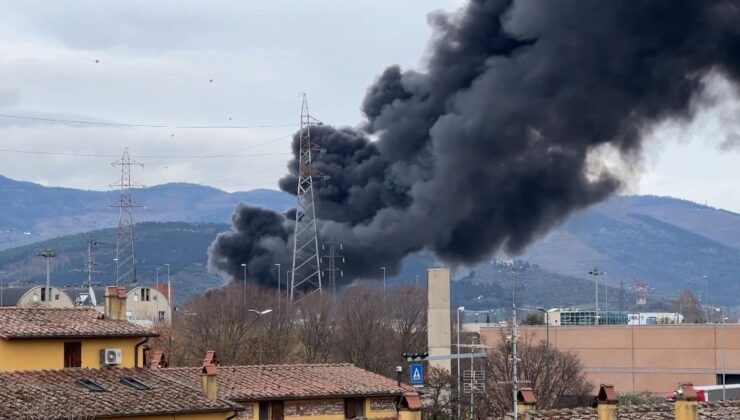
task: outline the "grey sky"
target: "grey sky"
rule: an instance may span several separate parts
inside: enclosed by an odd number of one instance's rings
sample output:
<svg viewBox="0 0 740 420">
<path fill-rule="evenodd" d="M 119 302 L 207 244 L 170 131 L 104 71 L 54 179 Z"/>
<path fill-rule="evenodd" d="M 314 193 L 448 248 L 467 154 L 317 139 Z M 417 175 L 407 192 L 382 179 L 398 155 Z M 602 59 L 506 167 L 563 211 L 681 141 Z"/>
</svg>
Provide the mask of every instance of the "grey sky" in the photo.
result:
<svg viewBox="0 0 740 420">
<path fill-rule="evenodd" d="M 461 0 L 163 1 L 23 1 L 4 1 L 0 27 L 0 114 L 72 119 L 176 125 L 234 125 L 293 124 L 299 119 L 299 91 L 308 91 L 312 114 L 330 124 L 353 125 L 360 121 L 359 104 L 368 84 L 389 64 L 421 68 L 430 31 L 425 16 L 434 9 L 455 10 Z M 93 127 L 39 123 L 0 118 L 0 149 L 110 155 L 119 155 L 126 144 L 146 167 L 134 173 L 137 180 L 148 185 L 180 181 L 206 184 L 229 190 L 272 188 L 285 169 L 290 135 L 296 127 L 284 127 L 236 130 L 205 130 Z M 729 133 L 736 133 L 737 100 L 720 81 L 714 84 L 720 100 L 700 113 L 689 127 L 678 127 L 668 122 L 653 132 L 641 177 L 631 180 L 627 192 L 672 195 L 740 212 L 737 149 L 718 147 Z M 0 175 L 46 184 L 104 190 L 117 176 L 109 163 L 113 158 L 23 154 L 4 151 L 0 153 Z M 195 157 L 233 152 L 226 157 L 200 158 Z"/>
</svg>

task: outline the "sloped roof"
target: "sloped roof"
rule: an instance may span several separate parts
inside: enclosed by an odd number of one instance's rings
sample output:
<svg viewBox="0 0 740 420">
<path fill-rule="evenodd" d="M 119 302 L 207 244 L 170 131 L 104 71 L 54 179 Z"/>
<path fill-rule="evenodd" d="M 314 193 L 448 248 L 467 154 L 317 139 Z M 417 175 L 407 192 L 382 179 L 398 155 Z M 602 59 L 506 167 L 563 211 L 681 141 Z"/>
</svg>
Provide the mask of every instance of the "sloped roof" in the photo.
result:
<svg viewBox="0 0 740 420">
<path fill-rule="evenodd" d="M 617 406 L 617 417 L 621 420 L 659 420 L 675 418 L 675 408 L 674 403 L 660 403 L 658 404 L 650 404 Z M 559 409 L 528 411 L 519 415 L 519 419 L 528 420 L 562 419 L 575 420 L 595 420 L 597 416 L 597 408 L 571 408 L 569 409 Z M 703 419 L 735 419 L 740 418 L 740 400 L 722 401 L 703 403 L 699 403 L 699 417 Z M 504 419 L 512 419 L 513 415 L 509 414 Z"/>
<path fill-rule="evenodd" d="M 287 364 L 281 365 L 218 366 L 219 397 L 237 401 L 247 401 L 277 399 L 291 399 L 359 396 L 400 396 L 409 391 L 415 391 L 415 388 L 399 387 L 396 381 L 349 364 Z M 200 368 L 165 368 L 157 371 L 165 376 L 195 385 L 200 383 Z"/>
<path fill-rule="evenodd" d="M 54 338 L 58 337 L 73 338 L 98 337 L 152 337 L 157 335 L 147 328 L 127 321 L 114 320 L 105 318 L 103 314 L 95 309 L 85 308 L 8 308 L 2 307 L 0 311 L 0 337 L 8 339 L 23 338 Z"/>
<path fill-rule="evenodd" d="M 231 412 L 242 409 L 234 403 L 220 399 L 213 401 L 209 400 L 201 390 L 166 378 L 149 369 L 101 369 L 73 368 L 75 369 L 7 372 L 0 372 L 0 419 L 28 418 L 30 414 L 36 419 L 87 418 L 113 416 L 143 416 L 155 414 L 173 414 L 219 412 Z M 82 379 L 89 379 L 102 386 L 105 390 L 101 392 L 93 392 L 76 381 Z M 125 377 L 131 377 L 141 382 L 147 389 L 138 389 L 120 382 Z"/>
</svg>

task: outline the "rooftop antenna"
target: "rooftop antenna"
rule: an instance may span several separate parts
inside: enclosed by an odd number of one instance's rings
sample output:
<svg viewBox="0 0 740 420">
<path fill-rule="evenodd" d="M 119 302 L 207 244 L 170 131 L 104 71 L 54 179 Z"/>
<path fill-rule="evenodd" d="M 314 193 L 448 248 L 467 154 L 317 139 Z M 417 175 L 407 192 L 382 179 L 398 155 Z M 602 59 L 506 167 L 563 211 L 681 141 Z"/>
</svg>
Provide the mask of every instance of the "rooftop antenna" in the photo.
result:
<svg viewBox="0 0 740 420">
<path fill-rule="evenodd" d="M 94 307 L 97 306 L 97 302 L 92 286 L 93 285 L 92 278 L 92 272 L 99 272 L 92 269 L 98 264 L 94 262 L 93 248 L 98 245 L 105 244 L 105 242 L 98 241 L 91 239 L 87 239 L 87 258 L 84 271 L 87 272 L 87 281 L 83 284 L 83 288 L 87 288 L 89 298 L 87 301 L 89 305 Z"/>
<path fill-rule="evenodd" d="M 51 259 L 57 256 L 56 252 L 51 249 L 45 249 L 40 252 L 36 255 L 45 258 L 46 262 L 46 288 L 45 292 L 42 296 L 42 300 L 48 304 L 50 304 L 51 298 L 50 273 L 50 263 Z"/>
<path fill-rule="evenodd" d="M 323 124 L 309 114 L 307 99 L 305 92 L 302 97 L 299 138 L 298 180 L 297 187 L 297 204 L 295 218 L 294 243 L 290 290 L 290 298 L 291 302 L 309 295 L 322 292 L 322 276 L 319 252 L 314 196 L 313 178 L 321 175 L 313 168 L 312 159 L 312 151 L 318 151 L 311 142 L 310 133 L 310 127 Z M 300 292 L 302 297 L 295 296 Z M 325 181 L 329 177 L 323 177 Z"/>
<path fill-rule="evenodd" d="M 112 208 L 119 208 L 120 212 L 117 236 L 116 256 L 114 259 L 116 266 L 116 273 L 115 286 L 138 282 L 136 268 L 136 262 L 134 248 L 134 233 L 133 208 L 142 207 L 134 204 L 131 193 L 131 188 L 141 187 L 141 185 L 131 181 L 131 166 L 137 166 L 144 167 L 141 163 L 131 160 L 128 149 L 126 146 L 121 159 L 111 163 L 112 167 L 121 167 L 121 178 L 117 183 L 111 184 L 111 188 L 115 188 L 120 189 L 120 201 L 110 206 Z"/>
</svg>

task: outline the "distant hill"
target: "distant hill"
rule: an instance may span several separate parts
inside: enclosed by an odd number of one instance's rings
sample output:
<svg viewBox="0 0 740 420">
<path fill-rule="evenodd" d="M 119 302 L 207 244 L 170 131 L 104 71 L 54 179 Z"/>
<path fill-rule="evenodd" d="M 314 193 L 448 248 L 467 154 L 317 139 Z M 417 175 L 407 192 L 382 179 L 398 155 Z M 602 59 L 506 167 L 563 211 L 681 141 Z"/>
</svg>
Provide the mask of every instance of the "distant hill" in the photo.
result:
<svg viewBox="0 0 740 420">
<path fill-rule="evenodd" d="M 740 305 L 740 214 L 668 197 L 642 196 L 626 196 L 614 198 L 573 215 L 566 222 L 532 245 L 518 259 L 530 263 L 530 286 L 523 291 L 530 293 L 531 300 L 546 305 L 540 298 L 550 296 L 552 301 L 579 296 L 582 288 L 585 302 L 591 302 L 588 271 L 595 265 L 608 273 L 601 280 L 616 288 L 621 280 L 627 288 L 637 281 L 651 284 L 653 296 L 670 297 L 682 289 L 691 289 L 698 294 L 703 294 L 705 279 L 709 283 L 709 304 Z M 229 193 L 202 185 L 176 183 L 135 190 L 134 199 L 143 206 L 135 211 L 136 222 L 187 222 L 183 225 L 141 224 L 137 240 L 140 262 L 145 258 L 166 263 L 162 250 L 188 248 L 178 251 L 189 254 L 188 268 L 201 263 L 200 274 L 211 280 L 198 281 L 191 290 L 200 290 L 203 284 L 217 284 L 220 280 L 205 273 L 205 250 L 218 231 L 226 230 L 235 206 L 242 202 L 282 211 L 292 208 L 294 197 L 274 189 Z M 107 207 L 118 199 L 118 193 L 44 187 L 36 184 L 16 181 L 0 176 L 0 250 L 57 237 L 63 242 L 72 240 L 76 247 L 83 247 L 87 234 L 71 237 L 65 235 L 109 228 L 117 225 L 118 211 Z M 505 278 L 495 275 L 490 261 L 476 266 L 457 269 L 455 276 L 473 289 L 498 283 L 505 294 L 510 293 Z M 405 259 L 402 274 L 388 277 L 388 283 L 414 282 L 417 275 L 423 280 L 426 267 L 439 265 L 429 253 L 423 252 Z M 45 245 L 38 243 L 28 248 L 14 249 L 0 253 L 0 271 L 8 271 L 6 256 L 18 253 L 29 256 Z M 169 243 L 153 236 L 158 228 L 162 232 L 193 230 L 192 235 L 179 237 L 180 243 Z M 31 266 L 41 265 L 31 257 L 27 263 Z M 111 229 L 103 233 L 114 243 Z M 75 279 L 69 271 L 69 277 L 58 277 L 65 281 Z M 51 241 L 49 246 L 60 249 L 59 243 Z M 152 245 L 152 254 L 144 251 Z"/>
<path fill-rule="evenodd" d="M 27 182 L 15 181 L 0 175 L 0 249 L 8 248 L 60 236 L 116 226 L 118 222 L 118 209 L 108 207 L 119 199 L 118 191 L 89 191 L 65 188 L 47 187 Z M 229 221 L 236 204 L 241 202 L 281 211 L 289 209 L 294 201 L 289 195 L 275 190 L 262 189 L 230 193 L 210 187 L 195 184 L 172 183 L 134 190 L 134 201 L 142 207 L 135 210 L 135 221 L 171 221 L 225 223 Z"/>
</svg>

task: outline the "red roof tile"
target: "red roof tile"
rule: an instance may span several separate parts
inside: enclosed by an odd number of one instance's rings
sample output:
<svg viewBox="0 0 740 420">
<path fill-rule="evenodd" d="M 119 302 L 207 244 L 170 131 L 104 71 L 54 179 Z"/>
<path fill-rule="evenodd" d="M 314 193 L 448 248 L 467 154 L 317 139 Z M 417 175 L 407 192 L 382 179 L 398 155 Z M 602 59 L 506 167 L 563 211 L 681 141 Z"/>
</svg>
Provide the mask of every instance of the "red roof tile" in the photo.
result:
<svg viewBox="0 0 740 420">
<path fill-rule="evenodd" d="M 0 309 L 0 337 L 9 339 L 16 338 L 40 338 L 63 337 L 67 338 L 98 337 L 152 337 L 157 335 L 148 328 L 125 321 L 106 319 L 103 314 L 94 309 L 82 308 L 67 309 L 57 308 L 23 308 L 7 307 Z"/>
<path fill-rule="evenodd" d="M 236 401 L 252 401 L 256 400 L 359 396 L 401 396 L 410 389 L 399 387 L 395 380 L 367 371 L 350 364 L 296 364 L 286 365 L 218 366 L 218 385 L 219 397 Z M 161 368 L 157 372 L 168 377 L 195 385 L 201 383 L 201 368 Z"/>
<path fill-rule="evenodd" d="M 143 416 L 155 414 L 198 413 L 213 412 L 231 412 L 242 409 L 235 403 L 219 399 L 214 401 L 209 400 L 199 387 L 192 387 L 164 377 L 149 369 L 97 369 L 76 368 L 72 369 L 35 371 L 0 372 L 0 419 L 35 418 L 41 419 L 76 418 L 93 418 L 111 416 Z M 93 392 L 77 382 L 81 379 L 90 379 L 104 388 L 104 392 Z M 125 377 L 131 377 L 141 382 L 147 389 L 138 389 L 120 382 Z"/>
</svg>

